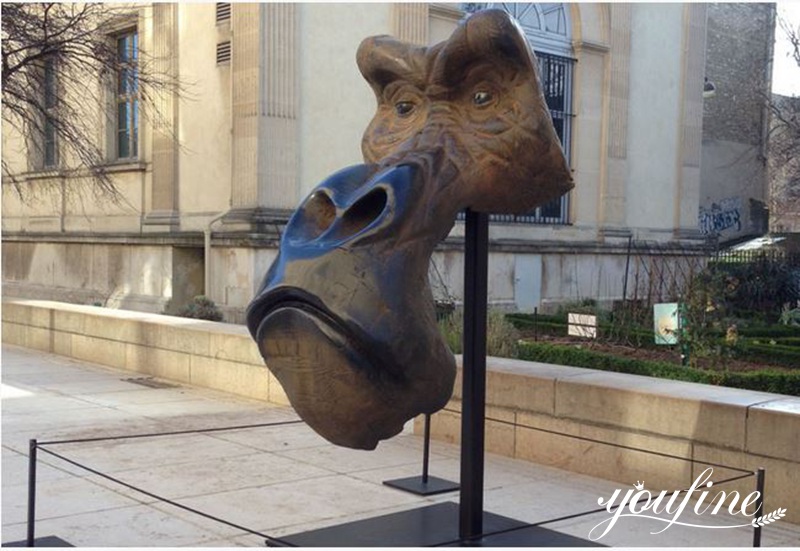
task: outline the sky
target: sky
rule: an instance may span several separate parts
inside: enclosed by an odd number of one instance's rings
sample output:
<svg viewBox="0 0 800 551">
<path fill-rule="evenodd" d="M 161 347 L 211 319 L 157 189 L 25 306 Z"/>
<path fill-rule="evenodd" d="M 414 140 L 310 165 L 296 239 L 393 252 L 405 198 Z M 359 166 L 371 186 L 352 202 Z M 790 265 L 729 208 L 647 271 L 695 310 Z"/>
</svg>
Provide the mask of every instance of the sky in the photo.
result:
<svg viewBox="0 0 800 551">
<path fill-rule="evenodd" d="M 789 43 L 783 31 L 778 25 L 775 31 L 775 46 L 774 55 L 772 92 L 777 94 L 791 96 L 800 96 L 800 70 L 793 58 L 789 57 Z M 800 24 L 800 1 L 785 1 L 777 3 L 777 14 L 782 17 L 796 29 Z"/>
</svg>

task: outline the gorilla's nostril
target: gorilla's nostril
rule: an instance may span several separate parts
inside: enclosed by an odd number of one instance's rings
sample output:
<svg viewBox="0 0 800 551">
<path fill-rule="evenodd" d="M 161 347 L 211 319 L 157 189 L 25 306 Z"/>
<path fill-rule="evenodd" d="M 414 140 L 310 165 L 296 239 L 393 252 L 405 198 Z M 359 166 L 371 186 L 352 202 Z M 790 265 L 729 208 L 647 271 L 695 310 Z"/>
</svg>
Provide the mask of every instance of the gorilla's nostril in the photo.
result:
<svg viewBox="0 0 800 551">
<path fill-rule="evenodd" d="M 303 219 L 301 224 L 296 225 L 301 229 L 303 239 L 309 240 L 317 237 L 326 231 L 333 223 L 336 217 L 336 208 L 329 196 L 321 191 L 317 191 L 310 196 L 301 209 Z"/>
<path fill-rule="evenodd" d="M 386 207 L 388 200 L 387 194 L 385 190 L 381 188 L 375 188 L 362 197 L 347 209 L 343 215 L 341 222 L 337 228 L 335 237 L 340 239 L 355 235 L 368 226 L 379 217 Z"/>
</svg>

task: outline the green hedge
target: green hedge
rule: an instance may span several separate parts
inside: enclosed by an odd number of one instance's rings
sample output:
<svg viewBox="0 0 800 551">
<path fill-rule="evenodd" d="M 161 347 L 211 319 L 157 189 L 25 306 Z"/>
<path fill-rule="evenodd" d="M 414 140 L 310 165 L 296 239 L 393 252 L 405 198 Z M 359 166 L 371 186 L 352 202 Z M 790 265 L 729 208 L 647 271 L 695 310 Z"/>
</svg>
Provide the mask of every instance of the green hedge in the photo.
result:
<svg viewBox="0 0 800 551">
<path fill-rule="evenodd" d="M 768 344 L 770 340 L 774 340 L 776 344 L 781 345 L 800 350 L 800 337 L 776 337 L 778 338 L 751 339 L 753 340 L 766 341 Z"/>
<path fill-rule="evenodd" d="M 735 348 L 739 358 L 760 361 L 767 361 L 773 364 L 793 368 L 800 368 L 800 348 L 781 344 L 771 344 L 768 342 L 753 343 L 751 339 L 747 341 L 740 341 Z"/>
<path fill-rule="evenodd" d="M 633 374 L 761 391 L 765 391 L 795 396 L 800 396 L 800 372 L 785 372 L 765 369 L 761 371 L 737 372 L 702 370 L 664 362 L 623 358 L 575 346 L 525 342 L 520 344 L 518 359 Z"/>
<path fill-rule="evenodd" d="M 540 334 L 547 335 L 566 336 L 568 326 L 566 316 L 540 316 L 534 323 L 532 314 L 507 314 L 506 319 L 512 323 L 517 329 L 531 330 L 535 327 Z M 600 335 L 610 335 L 615 332 L 623 334 L 632 342 L 641 346 L 655 345 L 652 330 L 641 329 L 637 327 L 627 329 L 623 329 L 610 323 L 601 321 L 597 329 Z"/>
<path fill-rule="evenodd" d="M 799 328 L 773 325 L 739 329 L 739 341 L 735 347 L 737 357 L 742 359 L 793 368 L 800 368 L 800 343 Z M 597 330 L 601 337 L 613 337 L 614 331 L 625 337 L 629 342 L 640 347 L 658 348 L 662 345 L 655 345 L 653 332 L 639 327 L 626 330 L 615 328 L 612 324 L 601 322 Z M 563 317 L 540 315 L 536 325 L 538 333 L 542 335 L 567 336 L 567 324 Z M 506 317 L 517 329 L 532 329 L 534 325 L 533 316 L 529 314 L 510 314 Z M 717 344 L 725 346 L 725 334 L 717 332 Z M 773 339 L 776 344 L 769 344 Z"/>
<path fill-rule="evenodd" d="M 758 345 L 762 345 L 768 347 L 778 347 L 783 349 L 800 351 L 800 338 L 794 337 L 771 337 L 768 336 L 764 337 L 747 337 L 744 339 L 740 339 L 740 343 L 743 341 L 749 344 Z"/>
<path fill-rule="evenodd" d="M 742 337 L 768 339 L 773 338 L 775 339 L 780 338 L 793 337 L 800 338 L 800 327 L 781 325 L 771 325 L 767 326 L 760 325 L 749 327 L 738 327 L 738 335 Z"/>
</svg>

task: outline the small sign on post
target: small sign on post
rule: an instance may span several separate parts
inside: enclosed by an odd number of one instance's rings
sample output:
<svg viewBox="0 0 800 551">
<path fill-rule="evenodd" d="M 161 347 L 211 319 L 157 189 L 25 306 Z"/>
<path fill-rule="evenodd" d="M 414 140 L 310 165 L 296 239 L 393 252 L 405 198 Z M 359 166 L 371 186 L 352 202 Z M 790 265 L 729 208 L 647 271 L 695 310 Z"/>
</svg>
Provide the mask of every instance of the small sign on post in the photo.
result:
<svg viewBox="0 0 800 551">
<path fill-rule="evenodd" d="M 597 337 L 597 319 L 595 315 L 572 313 L 568 313 L 568 335 L 596 339 Z"/>
<path fill-rule="evenodd" d="M 678 316 L 679 307 L 678 303 L 661 303 L 659 304 L 654 304 L 654 332 L 655 344 L 668 345 L 678 344 L 679 340 L 679 314 Z"/>
</svg>

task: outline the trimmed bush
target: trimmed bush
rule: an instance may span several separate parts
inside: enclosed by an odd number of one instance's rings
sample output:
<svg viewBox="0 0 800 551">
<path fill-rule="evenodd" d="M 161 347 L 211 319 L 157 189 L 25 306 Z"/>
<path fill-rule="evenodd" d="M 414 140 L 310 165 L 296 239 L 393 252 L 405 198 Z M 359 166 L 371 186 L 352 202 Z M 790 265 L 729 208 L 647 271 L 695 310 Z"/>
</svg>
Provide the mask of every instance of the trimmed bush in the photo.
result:
<svg viewBox="0 0 800 551">
<path fill-rule="evenodd" d="M 740 337 L 750 337 L 762 339 L 793 337 L 800 337 L 800 328 L 792 326 L 774 325 L 764 326 L 766 325 L 759 325 L 748 327 L 739 327 L 738 330 Z"/>
<path fill-rule="evenodd" d="M 198 295 L 193 298 L 191 302 L 179 310 L 177 315 L 182 317 L 207 320 L 212 321 L 223 321 L 223 314 L 212 300 L 203 295 Z"/>
<path fill-rule="evenodd" d="M 574 346 L 524 342 L 520 343 L 519 358 L 525 360 L 564 365 L 663 378 L 776 393 L 796 396 L 800 396 L 800 372 L 786 372 L 769 369 L 747 372 L 713 371 L 680 366 L 671 363 L 618 357 L 608 354 Z"/>
<path fill-rule="evenodd" d="M 778 343 L 772 344 L 768 341 L 753 342 L 752 338 L 746 341 L 737 343 L 735 349 L 738 357 L 745 359 L 757 361 L 764 361 L 773 364 L 793 368 L 800 368 L 800 349 L 796 346 L 790 346 Z"/>
</svg>

